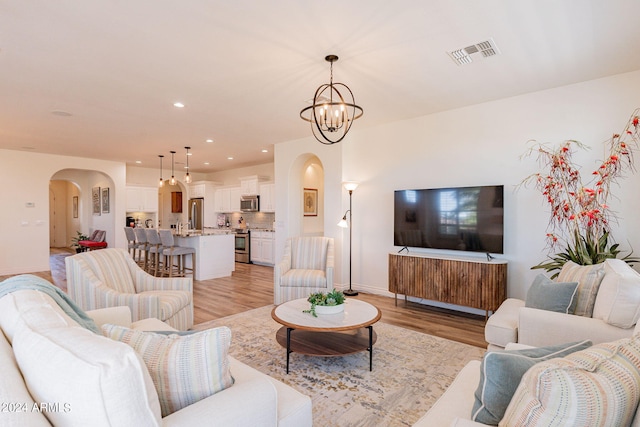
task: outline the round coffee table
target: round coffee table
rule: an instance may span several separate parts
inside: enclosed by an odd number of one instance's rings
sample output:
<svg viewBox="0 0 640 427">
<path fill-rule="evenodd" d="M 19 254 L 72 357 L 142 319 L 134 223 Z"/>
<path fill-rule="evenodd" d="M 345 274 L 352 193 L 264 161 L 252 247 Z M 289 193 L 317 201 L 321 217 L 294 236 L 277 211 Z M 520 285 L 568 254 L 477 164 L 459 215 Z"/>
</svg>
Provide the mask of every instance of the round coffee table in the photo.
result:
<svg viewBox="0 0 640 427">
<path fill-rule="evenodd" d="M 276 341 L 286 349 L 286 372 L 289 373 L 289 361 L 291 352 L 316 356 L 332 356 L 345 355 L 367 350 L 370 354 L 370 371 L 372 370 L 373 346 L 377 339 L 372 325 L 381 318 L 381 311 L 376 307 L 363 301 L 350 298 L 346 298 L 344 312 L 335 314 L 319 315 L 315 317 L 310 313 L 302 312 L 310 308 L 310 303 L 304 298 L 286 302 L 272 309 L 272 318 L 284 326 L 276 332 Z"/>
</svg>

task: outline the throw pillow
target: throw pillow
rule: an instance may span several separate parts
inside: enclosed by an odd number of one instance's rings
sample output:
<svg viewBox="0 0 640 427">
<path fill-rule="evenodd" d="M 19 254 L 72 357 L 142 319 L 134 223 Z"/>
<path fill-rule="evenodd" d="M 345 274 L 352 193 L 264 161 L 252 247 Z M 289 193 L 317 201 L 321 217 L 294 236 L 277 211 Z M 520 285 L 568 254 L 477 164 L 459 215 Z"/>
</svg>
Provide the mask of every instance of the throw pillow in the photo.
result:
<svg viewBox="0 0 640 427">
<path fill-rule="evenodd" d="M 560 272 L 557 279 L 558 282 L 578 282 L 577 298 L 575 312 L 572 314 L 588 317 L 592 317 L 593 310 L 597 294 L 604 275 L 604 263 L 583 266 L 570 261 L 565 263 Z"/>
<path fill-rule="evenodd" d="M 631 338 L 597 345 L 569 356 L 540 363 L 531 368 L 523 377 L 506 411 L 500 426 L 526 425 L 563 426 L 628 426 L 632 421 L 640 394 L 640 334 Z"/>
<path fill-rule="evenodd" d="M 108 337 L 128 344 L 143 358 L 157 391 L 163 417 L 231 386 L 234 382 L 229 369 L 228 352 L 231 339 L 231 330 L 226 327 L 215 328 L 182 336 L 175 334 L 166 335 L 134 330 L 119 326 L 106 324 L 102 327 L 104 334 Z"/>
<path fill-rule="evenodd" d="M 572 314 L 575 309 L 576 300 L 577 282 L 554 282 L 543 274 L 539 274 L 534 280 L 527 293 L 525 302 L 525 306 L 528 307 L 568 314 Z"/>
<path fill-rule="evenodd" d="M 640 274 L 632 268 L 624 261 L 620 259 L 607 259 L 604 264 L 605 275 L 601 283 L 593 310 L 593 317 L 602 320 L 608 324 L 622 328 L 631 328 L 636 324 L 640 315 Z"/>
<path fill-rule="evenodd" d="M 592 345 L 591 341 L 578 342 L 530 349 L 487 352 L 484 356 L 481 365 L 481 373 L 480 382 L 475 394 L 475 400 L 472 413 L 472 420 L 489 425 L 497 425 L 502 418 L 522 377 L 527 370 L 537 363 L 546 360 L 558 357 L 562 357 L 577 351 L 585 349 Z"/>
</svg>

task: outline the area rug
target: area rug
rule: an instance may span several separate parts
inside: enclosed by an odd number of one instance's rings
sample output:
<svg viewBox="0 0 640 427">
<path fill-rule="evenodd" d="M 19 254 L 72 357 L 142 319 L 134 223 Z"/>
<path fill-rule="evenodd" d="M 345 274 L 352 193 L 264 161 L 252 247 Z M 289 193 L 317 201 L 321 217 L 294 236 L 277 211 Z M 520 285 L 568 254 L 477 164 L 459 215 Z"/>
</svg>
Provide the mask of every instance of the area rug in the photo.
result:
<svg viewBox="0 0 640 427">
<path fill-rule="evenodd" d="M 200 330 L 223 325 L 230 327 L 232 334 L 231 355 L 250 366 L 289 385 L 312 398 L 314 426 L 411 426 L 427 411 L 453 380 L 458 371 L 469 361 L 483 357 L 484 349 L 421 333 L 379 322 L 374 325 L 378 338 L 374 346 L 373 371 L 369 372 L 369 353 L 365 351 L 347 356 L 331 357 L 315 357 L 291 353 L 290 373 L 286 375 L 286 350 L 275 341 L 275 333 L 281 326 L 271 318 L 272 305 L 197 325 L 194 329 Z"/>
</svg>

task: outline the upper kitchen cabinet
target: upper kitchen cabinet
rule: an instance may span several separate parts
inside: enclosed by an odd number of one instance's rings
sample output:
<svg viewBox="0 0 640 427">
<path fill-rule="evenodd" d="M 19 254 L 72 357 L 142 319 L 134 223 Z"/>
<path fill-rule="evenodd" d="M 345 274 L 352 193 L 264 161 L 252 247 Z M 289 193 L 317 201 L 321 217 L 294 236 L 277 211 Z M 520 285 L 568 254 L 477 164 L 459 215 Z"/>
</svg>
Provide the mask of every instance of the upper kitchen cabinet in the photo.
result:
<svg viewBox="0 0 640 427">
<path fill-rule="evenodd" d="M 148 187 L 126 186 L 126 212 L 158 212 L 158 191 L 157 187 Z"/>
<path fill-rule="evenodd" d="M 199 182 L 194 182 L 189 185 L 189 198 L 203 198 L 207 199 L 209 198 L 213 200 L 215 196 L 216 186 L 220 186 L 220 182 L 208 181 L 197 181 Z"/>
<path fill-rule="evenodd" d="M 228 187 L 226 188 L 220 188 L 215 191 L 215 211 L 223 213 L 240 212 L 240 201 L 241 187 L 234 187 L 230 188 Z"/>
<path fill-rule="evenodd" d="M 260 212 L 275 212 L 275 183 L 267 183 L 265 184 L 260 184 L 259 188 L 260 202 Z"/>
<path fill-rule="evenodd" d="M 250 176 L 239 178 L 240 182 L 240 195 L 259 195 L 259 184 L 261 181 L 265 181 L 269 178 L 263 176 L 253 175 L 255 176 Z"/>
</svg>

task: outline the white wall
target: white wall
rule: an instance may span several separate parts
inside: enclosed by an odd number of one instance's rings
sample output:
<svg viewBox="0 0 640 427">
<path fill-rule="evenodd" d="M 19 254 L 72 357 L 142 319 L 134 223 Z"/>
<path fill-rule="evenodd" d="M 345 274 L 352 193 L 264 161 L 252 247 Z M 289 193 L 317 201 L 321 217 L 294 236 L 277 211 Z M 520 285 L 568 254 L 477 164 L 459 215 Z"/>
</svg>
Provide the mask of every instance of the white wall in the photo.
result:
<svg viewBox="0 0 640 427">
<path fill-rule="evenodd" d="M 125 217 L 125 165 L 120 163 L 66 156 L 60 156 L 9 150 L 0 150 L 0 181 L 6 183 L 2 190 L 2 207 L 0 214 L 0 275 L 45 271 L 49 271 L 49 183 L 51 179 L 67 180 L 76 183 L 82 190 L 80 198 L 82 231 L 86 233 L 96 228 L 105 230 L 107 234 L 107 241 L 110 247 L 126 247 L 126 241 L 123 230 Z M 110 214 L 98 216 L 91 215 L 91 187 L 110 187 Z"/>
<path fill-rule="evenodd" d="M 328 219 L 341 215 L 348 206 L 348 197 L 340 185 L 341 181 L 358 181 L 361 185 L 353 192 L 353 288 L 388 295 L 388 253 L 400 249 L 393 246 L 393 192 L 398 189 L 497 184 L 505 184 L 505 254 L 499 258 L 508 260 L 508 296 L 524 297 L 533 277 L 540 272 L 529 268 L 545 259 L 545 236 L 549 215 L 541 195 L 533 189 L 514 189 L 526 176 L 539 170 L 534 158 L 521 159 L 529 140 L 556 143 L 575 138 L 594 148 L 576 157 L 589 174 L 596 160 L 603 158 L 603 144 L 613 133 L 622 131 L 631 113 L 640 103 L 640 71 L 486 103 L 405 121 L 359 130 L 357 121 L 343 143 L 325 147 L 312 138 L 276 145 L 276 185 L 278 205 L 277 223 L 281 225 L 281 236 L 293 235 L 296 225 L 289 217 L 279 215 L 290 208 L 286 178 L 297 157 L 304 152 L 318 153 L 325 169 L 325 201 L 343 201 L 326 206 L 326 231 L 333 229 Z M 622 180 L 611 201 L 613 211 L 618 212 L 619 222 L 613 229 L 613 235 L 626 251 L 630 245 L 640 252 L 640 223 L 636 220 L 640 207 L 640 172 Z M 348 238 L 336 241 L 337 251 L 342 245 L 342 254 L 335 259 L 344 266 L 348 260 Z M 342 271 L 338 265 L 337 283 L 348 283 L 348 271 Z M 277 260 L 283 253 L 277 245 Z M 384 106 L 364 106 L 365 110 Z"/>
</svg>

